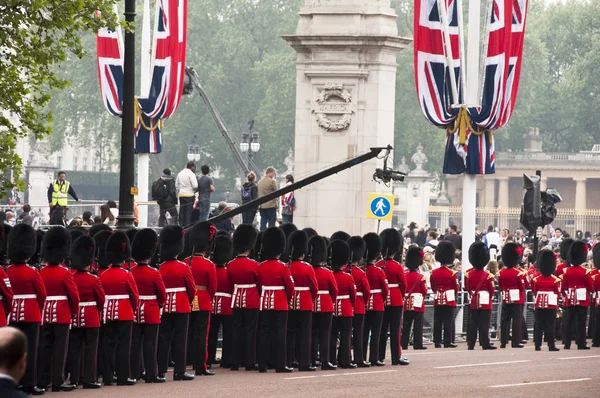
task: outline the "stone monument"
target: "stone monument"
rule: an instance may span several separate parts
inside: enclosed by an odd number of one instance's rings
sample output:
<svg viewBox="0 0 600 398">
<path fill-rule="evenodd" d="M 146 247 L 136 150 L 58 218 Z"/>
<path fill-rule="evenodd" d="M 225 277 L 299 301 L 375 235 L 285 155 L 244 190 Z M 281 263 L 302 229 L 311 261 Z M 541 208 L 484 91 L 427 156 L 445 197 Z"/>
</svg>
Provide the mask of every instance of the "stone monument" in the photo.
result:
<svg viewBox="0 0 600 398">
<path fill-rule="evenodd" d="M 47 190 L 50 183 L 54 178 L 54 173 L 58 168 L 49 160 L 50 152 L 50 144 L 46 141 L 38 141 L 30 150 L 26 166 L 28 189 L 28 201 L 33 210 L 42 214 L 49 214 L 49 209 L 47 195 Z"/>
<path fill-rule="evenodd" d="M 414 222 L 421 226 L 427 224 L 432 178 L 430 173 L 423 169 L 423 165 L 428 161 L 427 156 L 422 152 L 423 148 L 420 143 L 417 148 L 417 152 L 411 157 L 411 162 L 415 164 L 415 169 L 409 172 L 404 181 L 407 187 L 406 195 L 407 215 L 407 223 Z"/>
<path fill-rule="evenodd" d="M 305 0 L 304 6 L 300 11 L 296 34 L 283 37 L 297 52 L 296 67 L 297 75 L 294 165 L 296 175 L 306 176 L 367 151 L 371 147 L 383 147 L 394 143 L 394 121 L 397 54 L 410 43 L 410 39 L 398 37 L 395 12 L 390 6 L 390 0 Z M 375 169 L 382 166 L 382 161 L 372 160 L 311 185 L 295 193 L 297 205 L 294 221 L 299 227 L 314 227 L 320 234 L 328 235 L 338 230 L 344 230 L 352 234 L 362 234 L 376 229 L 376 221 L 366 218 L 369 192 L 391 193 L 391 189 L 371 180 Z M 388 227 L 389 223 L 384 222 L 381 228 Z"/>
</svg>

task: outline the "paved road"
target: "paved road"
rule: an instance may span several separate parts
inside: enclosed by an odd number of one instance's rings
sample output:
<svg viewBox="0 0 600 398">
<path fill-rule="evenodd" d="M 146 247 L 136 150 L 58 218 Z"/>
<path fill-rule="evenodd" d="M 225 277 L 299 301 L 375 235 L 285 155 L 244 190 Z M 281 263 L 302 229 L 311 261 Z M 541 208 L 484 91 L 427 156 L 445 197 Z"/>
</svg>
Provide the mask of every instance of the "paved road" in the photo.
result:
<svg viewBox="0 0 600 398">
<path fill-rule="evenodd" d="M 541 396 L 546 397 L 600 397 L 600 348 L 587 351 L 565 350 L 550 353 L 545 347 L 542 352 L 534 352 L 531 342 L 522 349 L 500 349 L 493 351 L 468 351 L 463 343 L 456 349 L 434 349 L 431 345 L 427 351 L 407 350 L 404 354 L 411 362 L 410 366 L 391 366 L 354 370 L 321 371 L 309 373 L 276 374 L 273 370 L 266 374 L 242 371 L 238 372 L 217 368 L 217 375 L 210 377 L 203 376 L 189 382 L 173 382 L 169 373 L 167 383 L 160 385 L 143 383 L 130 387 L 103 387 L 99 390 L 79 390 L 69 393 L 48 393 L 49 397 L 90 398 L 125 396 L 129 398 L 146 397 L 278 397 L 388 397 L 401 394 L 410 397 L 494 397 L 502 396 L 521 397 Z"/>
</svg>

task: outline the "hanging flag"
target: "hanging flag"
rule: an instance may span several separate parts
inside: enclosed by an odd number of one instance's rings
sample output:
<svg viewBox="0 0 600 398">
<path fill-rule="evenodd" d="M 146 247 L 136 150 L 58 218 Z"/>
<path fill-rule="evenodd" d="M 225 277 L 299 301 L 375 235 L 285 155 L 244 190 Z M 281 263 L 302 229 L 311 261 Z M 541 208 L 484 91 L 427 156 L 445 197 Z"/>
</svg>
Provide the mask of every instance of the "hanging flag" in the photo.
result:
<svg viewBox="0 0 600 398">
<path fill-rule="evenodd" d="M 96 40 L 97 50 L 97 60 L 98 76 L 102 101 L 109 113 L 116 116 L 122 115 L 123 87 L 123 40 L 120 28 L 115 31 L 111 31 L 107 28 L 103 28 L 98 31 Z M 113 11 L 117 16 L 117 8 L 115 4 Z"/>
</svg>

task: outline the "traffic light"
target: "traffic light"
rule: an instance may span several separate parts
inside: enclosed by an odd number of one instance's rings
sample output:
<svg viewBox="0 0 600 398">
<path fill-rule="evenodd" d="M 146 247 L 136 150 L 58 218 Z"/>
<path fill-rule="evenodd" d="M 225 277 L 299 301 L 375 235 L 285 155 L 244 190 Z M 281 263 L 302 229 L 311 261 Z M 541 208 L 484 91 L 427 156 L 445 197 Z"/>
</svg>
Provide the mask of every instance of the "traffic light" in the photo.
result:
<svg viewBox="0 0 600 398">
<path fill-rule="evenodd" d="M 521 207 L 520 224 L 529 231 L 530 236 L 534 234 L 538 227 L 542 225 L 541 208 L 540 176 L 536 175 L 532 176 L 525 174 L 523 176 L 523 202 Z"/>
</svg>

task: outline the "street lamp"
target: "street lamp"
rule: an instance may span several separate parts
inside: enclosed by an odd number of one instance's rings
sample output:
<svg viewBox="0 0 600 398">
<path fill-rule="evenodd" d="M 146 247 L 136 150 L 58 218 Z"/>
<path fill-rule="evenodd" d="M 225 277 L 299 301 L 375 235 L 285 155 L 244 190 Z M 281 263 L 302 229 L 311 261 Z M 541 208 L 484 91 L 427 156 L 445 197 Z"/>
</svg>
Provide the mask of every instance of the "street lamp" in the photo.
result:
<svg viewBox="0 0 600 398">
<path fill-rule="evenodd" d="M 192 140 L 188 146 L 188 150 L 187 157 L 188 161 L 192 161 L 197 162 L 200 160 L 200 149 L 198 144 L 197 143 L 197 138 L 195 135 Z"/>
<path fill-rule="evenodd" d="M 250 160 L 253 154 L 258 152 L 260 150 L 259 133 L 253 130 L 254 120 L 248 122 L 249 127 L 249 131 L 242 133 L 241 138 L 240 146 L 240 150 L 247 155 Z"/>
</svg>

